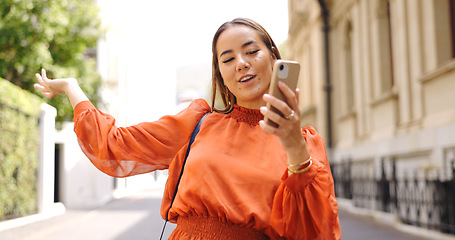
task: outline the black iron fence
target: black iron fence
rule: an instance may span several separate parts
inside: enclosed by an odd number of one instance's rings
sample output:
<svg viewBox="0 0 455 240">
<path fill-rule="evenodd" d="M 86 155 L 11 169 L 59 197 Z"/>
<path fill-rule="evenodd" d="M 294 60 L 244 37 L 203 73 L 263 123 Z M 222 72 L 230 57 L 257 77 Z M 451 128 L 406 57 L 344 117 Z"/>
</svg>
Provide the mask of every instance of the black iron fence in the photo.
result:
<svg viewBox="0 0 455 240">
<path fill-rule="evenodd" d="M 455 235 L 455 173 L 454 160 L 452 160 L 449 169 L 434 170 L 430 171 L 400 169 L 398 174 L 396 161 L 392 158 L 388 159 L 383 159 L 376 165 L 372 162 L 354 162 L 348 159 L 332 165 L 331 167 L 335 183 L 335 190 L 337 197 L 351 199 L 354 205 L 357 207 L 377 210 L 394 214 L 404 223 L 439 231 L 446 233 Z"/>
</svg>

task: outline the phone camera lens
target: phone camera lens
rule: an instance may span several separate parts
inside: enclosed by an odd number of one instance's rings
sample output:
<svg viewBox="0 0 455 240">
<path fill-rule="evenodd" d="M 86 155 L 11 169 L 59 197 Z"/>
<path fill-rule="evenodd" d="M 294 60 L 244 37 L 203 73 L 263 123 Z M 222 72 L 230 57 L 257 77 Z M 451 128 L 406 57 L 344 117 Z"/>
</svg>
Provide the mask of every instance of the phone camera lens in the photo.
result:
<svg viewBox="0 0 455 240">
<path fill-rule="evenodd" d="M 279 69 L 282 70 L 284 69 L 284 65 L 280 65 Z"/>
</svg>

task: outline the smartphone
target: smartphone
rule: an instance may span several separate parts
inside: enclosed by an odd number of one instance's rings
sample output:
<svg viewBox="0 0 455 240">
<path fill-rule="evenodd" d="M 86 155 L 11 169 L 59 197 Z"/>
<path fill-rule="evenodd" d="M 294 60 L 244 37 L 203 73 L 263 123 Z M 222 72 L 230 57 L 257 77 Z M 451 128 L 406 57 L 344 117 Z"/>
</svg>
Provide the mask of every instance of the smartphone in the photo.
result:
<svg viewBox="0 0 455 240">
<path fill-rule="evenodd" d="M 285 60 L 277 60 L 274 65 L 272 73 L 272 77 L 269 90 L 269 95 L 273 96 L 283 101 L 287 102 L 285 97 L 283 93 L 279 89 L 277 84 L 280 81 L 286 84 L 294 93 L 297 86 L 299 75 L 300 69 L 300 65 L 298 62 Z M 284 114 L 274 107 L 267 103 L 266 107 L 271 110 L 277 113 L 284 118 Z M 264 121 L 268 124 L 274 127 L 278 127 L 278 125 L 269 119 L 265 117 Z"/>
</svg>

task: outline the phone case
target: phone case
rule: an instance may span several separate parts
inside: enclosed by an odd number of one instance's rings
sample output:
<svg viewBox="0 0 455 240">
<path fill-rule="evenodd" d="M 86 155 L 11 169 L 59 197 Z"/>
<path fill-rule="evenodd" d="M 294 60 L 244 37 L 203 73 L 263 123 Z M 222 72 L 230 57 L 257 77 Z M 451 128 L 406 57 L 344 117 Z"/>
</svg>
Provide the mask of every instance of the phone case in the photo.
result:
<svg viewBox="0 0 455 240">
<path fill-rule="evenodd" d="M 271 82 L 269 90 L 269 95 L 274 96 L 279 99 L 286 102 L 286 99 L 284 95 L 279 89 L 277 85 L 278 82 L 281 81 L 287 85 L 291 90 L 295 91 L 298 81 L 300 69 L 300 65 L 298 62 L 285 60 L 277 60 L 274 65 L 273 69 Z M 284 116 L 280 111 L 273 107 L 268 103 L 267 103 L 266 107 L 277 113 L 281 116 Z M 278 125 L 269 119 L 265 117 L 265 122 L 271 126 L 278 127 Z"/>
</svg>

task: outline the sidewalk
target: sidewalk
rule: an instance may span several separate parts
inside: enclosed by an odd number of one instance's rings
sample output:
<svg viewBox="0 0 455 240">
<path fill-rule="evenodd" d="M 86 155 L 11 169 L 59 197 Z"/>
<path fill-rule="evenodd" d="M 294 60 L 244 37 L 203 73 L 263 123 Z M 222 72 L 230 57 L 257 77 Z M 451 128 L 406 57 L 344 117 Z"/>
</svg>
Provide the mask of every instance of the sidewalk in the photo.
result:
<svg viewBox="0 0 455 240">
<path fill-rule="evenodd" d="M 161 202 L 162 190 L 148 190 L 118 199 L 113 200 L 104 206 L 95 209 L 87 210 L 68 210 L 63 214 L 46 220 L 40 221 L 0 232 L 0 240 L 77 240 L 122 240 L 159 239 L 164 220 L 161 219 L 159 210 Z M 167 224 L 165 237 L 162 239 L 167 239 L 175 226 L 169 223 Z"/>
<path fill-rule="evenodd" d="M 64 214 L 20 227 L 9 229 L 4 231 L 0 231 L 0 240 L 77 240 L 127 240 L 158 239 L 164 222 L 161 218 L 159 212 L 161 201 L 162 190 L 151 190 L 141 192 L 112 201 L 100 208 L 89 210 L 67 210 Z M 385 239 L 392 240 L 422 240 L 426 238 L 408 234 L 402 232 L 389 225 L 379 223 L 370 217 L 362 216 L 350 213 L 346 211 L 340 210 L 340 220 L 343 233 L 343 239 L 352 240 L 381 240 Z M 166 239 L 175 227 L 175 225 L 168 223 L 164 239 Z"/>
<path fill-rule="evenodd" d="M 417 236 L 404 233 L 392 227 L 380 224 L 371 219 L 367 217 L 357 216 L 344 211 L 340 211 L 339 213 L 341 228 L 342 226 L 342 239 L 353 240 L 385 240 L 383 239 L 392 240 L 422 240 L 426 239 Z"/>
<path fill-rule="evenodd" d="M 455 236 L 453 235 L 445 234 L 438 231 L 405 224 L 398 220 L 396 215 L 373 210 L 354 207 L 351 202 L 344 199 L 337 199 L 339 208 L 340 221 L 343 232 L 343 239 L 366 239 L 370 240 L 383 239 L 402 239 L 406 240 L 410 239 L 421 240 L 455 240 Z"/>
</svg>

